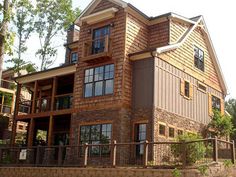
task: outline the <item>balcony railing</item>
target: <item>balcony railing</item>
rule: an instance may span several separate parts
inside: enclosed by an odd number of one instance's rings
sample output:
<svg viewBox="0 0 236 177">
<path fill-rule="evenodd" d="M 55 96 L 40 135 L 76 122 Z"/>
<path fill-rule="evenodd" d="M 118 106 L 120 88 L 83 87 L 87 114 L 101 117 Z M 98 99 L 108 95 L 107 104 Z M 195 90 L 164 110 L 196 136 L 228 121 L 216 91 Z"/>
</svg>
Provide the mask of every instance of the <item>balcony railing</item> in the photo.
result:
<svg viewBox="0 0 236 177">
<path fill-rule="evenodd" d="M 4 105 L 0 104 L 1 113 L 11 114 L 11 106 L 7 105 Z"/>
<path fill-rule="evenodd" d="M 103 37 L 89 41 L 86 41 L 83 46 L 83 55 L 81 59 L 83 61 L 84 61 L 88 62 L 97 59 L 95 60 L 102 59 L 110 59 L 111 57 L 111 38 L 110 40 L 109 35 L 105 35 L 107 36 Z"/>
<path fill-rule="evenodd" d="M 61 110 L 73 108 L 72 107 L 73 94 L 71 93 L 68 94 L 59 95 L 55 96 L 55 98 L 53 110 Z M 46 98 L 36 99 L 35 104 L 35 111 L 34 113 L 38 113 L 51 111 L 52 109 L 51 110 L 52 97 L 44 97 Z M 19 103 L 19 113 L 22 114 L 29 114 L 34 112 L 32 112 L 33 108 L 32 110 L 33 101 L 29 100 L 24 100 Z"/>
<path fill-rule="evenodd" d="M 16 88 L 16 84 L 14 82 L 6 80 L 1 79 L 1 80 L 0 84 L 1 83 L 0 87 L 11 90 L 15 90 Z"/>
</svg>

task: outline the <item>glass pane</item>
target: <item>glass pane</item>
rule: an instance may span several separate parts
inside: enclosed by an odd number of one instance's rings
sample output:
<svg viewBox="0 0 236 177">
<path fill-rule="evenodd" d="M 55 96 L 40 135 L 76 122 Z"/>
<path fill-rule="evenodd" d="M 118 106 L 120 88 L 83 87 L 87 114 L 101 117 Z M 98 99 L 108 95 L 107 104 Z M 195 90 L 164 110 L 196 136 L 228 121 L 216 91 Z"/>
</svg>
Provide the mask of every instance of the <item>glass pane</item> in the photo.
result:
<svg viewBox="0 0 236 177">
<path fill-rule="evenodd" d="M 93 84 L 91 83 L 89 84 L 85 84 L 85 97 L 91 97 L 92 95 L 92 88 Z"/>
<path fill-rule="evenodd" d="M 103 79 L 103 73 L 104 67 L 99 67 L 95 68 L 95 74 L 94 81 L 104 80 Z"/>
<path fill-rule="evenodd" d="M 92 126 L 91 127 L 91 140 L 100 140 L 100 125 L 94 125 Z"/>
<path fill-rule="evenodd" d="M 96 82 L 95 85 L 95 96 L 99 96 L 103 94 L 103 81 L 99 81 L 101 82 Z"/>
<path fill-rule="evenodd" d="M 114 79 L 105 81 L 105 94 L 112 94 L 113 92 L 113 80 Z"/>
</svg>

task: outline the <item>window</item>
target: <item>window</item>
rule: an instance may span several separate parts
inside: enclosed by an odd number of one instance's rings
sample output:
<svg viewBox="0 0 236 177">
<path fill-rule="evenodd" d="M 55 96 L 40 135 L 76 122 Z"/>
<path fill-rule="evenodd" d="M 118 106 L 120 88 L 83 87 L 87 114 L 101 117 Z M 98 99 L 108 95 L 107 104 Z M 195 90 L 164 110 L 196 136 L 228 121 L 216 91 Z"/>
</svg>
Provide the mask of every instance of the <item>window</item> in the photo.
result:
<svg viewBox="0 0 236 177">
<path fill-rule="evenodd" d="M 80 129 L 80 143 L 82 144 L 86 143 L 91 144 L 106 144 L 110 143 L 111 139 L 112 131 L 112 125 L 110 124 L 99 124 L 95 125 L 91 125 L 81 126 Z M 103 155 L 111 153 L 108 146 L 99 147 L 101 146 L 92 146 L 89 150 L 90 154 L 93 155 L 98 155 L 103 154 Z"/>
<path fill-rule="evenodd" d="M 137 124 L 136 127 L 136 142 L 140 142 L 141 143 L 145 141 L 146 139 L 146 124 Z M 143 155 L 144 149 L 143 145 L 137 145 L 136 148 L 136 155 Z"/>
<path fill-rule="evenodd" d="M 94 30 L 93 33 L 93 37 L 92 50 L 92 54 L 97 54 L 103 52 L 104 52 L 105 47 L 106 43 L 105 38 L 108 34 L 109 36 L 110 30 L 109 26 L 104 26 L 106 27 L 99 28 Z"/>
<path fill-rule="evenodd" d="M 175 129 L 173 127 L 169 127 L 169 136 L 170 138 L 174 138 L 175 136 Z"/>
<path fill-rule="evenodd" d="M 19 125 L 18 128 L 19 130 L 23 130 L 24 128 L 24 126 L 23 125 Z"/>
<path fill-rule="evenodd" d="M 114 73 L 114 64 L 109 64 L 111 65 L 107 65 L 94 68 L 88 69 L 85 70 L 85 74 L 84 83 L 85 81 L 84 90 L 84 97 L 89 97 L 106 95 L 114 93 L 113 92 Z"/>
<path fill-rule="evenodd" d="M 220 111 L 221 109 L 221 102 L 220 98 L 216 97 L 217 96 L 212 96 L 212 108 Z"/>
<path fill-rule="evenodd" d="M 185 87 L 184 92 L 184 96 L 188 97 L 189 99 L 190 95 L 190 86 L 189 82 L 185 81 L 184 84 L 184 89 Z"/>
<path fill-rule="evenodd" d="M 198 47 L 194 46 L 194 63 L 195 67 L 203 71 L 204 71 L 204 52 L 200 49 Z"/>
<path fill-rule="evenodd" d="M 179 130 L 181 129 L 177 130 L 177 134 L 179 135 L 183 135 L 183 130 Z"/>
<path fill-rule="evenodd" d="M 70 59 L 71 63 L 77 63 L 78 57 L 78 53 L 76 52 L 72 52 L 74 53 L 71 53 Z"/>
<path fill-rule="evenodd" d="M 165 136 L 165 125 L 161 124 L 159 124 L 159 135 L 161 135 Z"/>
<path fill-rule="evenodd" d="M 198 88 L 203 91 L 206 92 L 206 88 L 207 90 L 206 86 L 200 83 L 198 83 Z"/>
</svg>

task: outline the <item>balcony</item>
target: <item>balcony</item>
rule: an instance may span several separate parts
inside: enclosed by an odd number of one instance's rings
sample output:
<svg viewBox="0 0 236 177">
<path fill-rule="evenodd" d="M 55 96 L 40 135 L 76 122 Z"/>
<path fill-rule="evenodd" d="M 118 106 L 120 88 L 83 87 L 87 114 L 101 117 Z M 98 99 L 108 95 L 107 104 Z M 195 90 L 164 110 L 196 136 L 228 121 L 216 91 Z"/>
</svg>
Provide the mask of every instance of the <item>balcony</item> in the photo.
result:
<svg viewBox="0 0 236 177">
<path fill-rule="evenodd" d="M 90 41 L 86 41 L 83 46 L 83 54 L 81 60 L 81 61 L 86 62 L 90 62 L 103 60 L 107 60 L 111 59 L 111 40 L 109 36 L 110 35 L 106 35 L 106 36 L 96 39 Z"/>
<path fill-rule="evenodd" d="M 15 90 L 16 88 L 16 84 L 14 82 L 6 80 L 1 79 L 1 83 L 0 87 L 6 89 L 11 90 Z"/>
<path fill-rule="evenodd" d="M 36 108 L 32 109 L 33 101 L 29 100 L 25 100 L 20 102 L 19 107 L 19 112 L 21 115 L 24 114 L 39 113 L 48 112 L 52 110 L 55 111 L 61 110 L 70 109 L 72 108 L 72 104 L 73 94 L 71 93 L 68 94 L 58 95 L 55 96 L 55 99 L 53 109 L 51 109 L 52 97 L 48 97 L 37 99 L 35 101 L 35 107 Z"/>
</svg>

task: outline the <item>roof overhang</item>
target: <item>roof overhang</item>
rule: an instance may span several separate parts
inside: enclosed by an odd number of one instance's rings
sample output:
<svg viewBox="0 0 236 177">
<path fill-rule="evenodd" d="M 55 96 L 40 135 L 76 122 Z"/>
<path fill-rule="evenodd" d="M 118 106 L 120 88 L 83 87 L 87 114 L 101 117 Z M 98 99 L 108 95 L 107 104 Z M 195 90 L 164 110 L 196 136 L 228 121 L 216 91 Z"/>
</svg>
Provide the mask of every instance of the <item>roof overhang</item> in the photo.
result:
<svg viewBox="0 0 236 177">
<path fill-rule="evenodd" d="M 30 83 L 31 82 L 39 80 L 42 80 L 55 77 L 56 76 L 60 76 L 75 73 L 76 69 L 76 65 L 74 64 L 72 65 L 59 67 L 47 70 L 46 71 L 42 71 L 26 75 L 15 78 L 15 81 L 20 84 Z"/>
<path fill-rule="evenodd" d="M 90 25 L 93 24 L 106 20 L 113 18 L 115 15 L 115 14 L 118 10 L 119 9 L 115 8 L 111 7 L 113 8 L 106 9 L 102 11 L 100 11 L 96 13 L 94 13 L 90 15 L 83 17 L 82 16 L 79 20 L 79 23 L 80 25 L 84 22 Z"/>
</svg>

